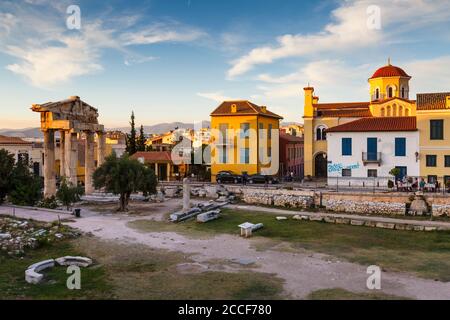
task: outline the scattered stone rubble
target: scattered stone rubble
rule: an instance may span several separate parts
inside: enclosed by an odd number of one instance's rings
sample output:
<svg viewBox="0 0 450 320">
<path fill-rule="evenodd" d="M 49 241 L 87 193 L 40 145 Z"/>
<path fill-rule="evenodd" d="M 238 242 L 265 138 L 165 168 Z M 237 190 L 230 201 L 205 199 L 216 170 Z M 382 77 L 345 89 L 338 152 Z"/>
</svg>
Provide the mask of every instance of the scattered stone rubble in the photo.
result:
<svg viewBox="0 0 450 320">
<path fill-rule="evenodd" d="M 361 201 L 359 202 L 347 200 L 328 200 L 326 204 L 326 209 L 330 211 L 337 212 L 353 213 L 364 214 L 373 214 L 396 215 L 405 215 L 406 211 L 406 204 L 402 203 L 390 202 L 379 202 Z"/>
<path fill-rule="evenodd" d="M 57 223 L 43 223 L 19 219 L 11 217 L 0 217 L 0 251 L 12 256 L 14 255 L 19 256 L 23 255 L 27 249 L 36 249 L 40 244 L 58 241 L 61 239 L 78 237 L 80 233 Z"/>
<path fill-rule="evenodd" d="M 212 210 L 198 215 L 197 218 L 197 222 L 204 223 L 214 220 L 218 219 L 221 215 L 221 210 L 219 209 L 215 209 L 217 210 Z"/>
<path fill-rule="evenodd" d="M 432 206 L 432 210 L 433 216 L 438 217 L 450 217 L 450 204 L 445 205 L 433 204 Z"/>
<path fill-rule="evenodd" d="M 177 212 L 173 214 L 170 215 L 169 220 L 172 222 L 180 222 L 196 217 L 201 214 L 204 213 L 212 213 L 227 205 L 230 203 L 228 202 L 219 203 L 214 201 L 210 201 L 205 203 L 201 203 L 185 212 Z M 208 220 L 206 221 L 201 221 L 204 222 L 210 221 Z"/>
<path fill-rule="evenodd" d="M 43 281 L 44 275 L 40 273 L 42 271 L 46 269 L 54 267 L 56 263 L 61 266 L 73 266 L 71 265 L 82 267 L 86 267 L 90 266 L 93 262 L 90 258 L 82 257 L 64 256 L 66 257 L 62 257 L 55 259 L 51 259 L 42 261 L 34 264 L 28 267 L 25 271 L 25 278 L 26 282 L 33 284 L 37 284 Z"/>
</svg>

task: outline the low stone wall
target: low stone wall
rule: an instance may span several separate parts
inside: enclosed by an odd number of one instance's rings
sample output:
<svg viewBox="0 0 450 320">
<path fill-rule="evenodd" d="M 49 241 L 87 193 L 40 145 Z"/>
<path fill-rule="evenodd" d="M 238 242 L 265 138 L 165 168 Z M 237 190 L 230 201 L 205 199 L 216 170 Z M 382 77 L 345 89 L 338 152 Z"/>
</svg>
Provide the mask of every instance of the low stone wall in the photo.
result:
<svg viewBox="0 0 450 320">
<path fill-rule="evenodd" d="M 390 202 L 368 201 L 337 200 L 330 199 L 326 201 L 326 209 L 330 211 L 337 212 L 353 213 L 364 214 L 373 214 L 396 215 L 405 215 L 406 211 L 406 203 Z"/>
<path fill-rule="evenodd" d="M 430 226 L 418 225 L 411 221 L 411 223 L 382 222 L 364 219 L 355 219 L 334 217 L 326 214 L 322 215 L 312 214 L 304 214 L 300 215 L 296 215 L 291 219 L 302 221 L 308 221 L 318 222 L 338 224 L 342 224 L 355 226 L 377 228 L 395 230 L 418 231 L 428 231 L 445 230 L 447 229 L 442 227 L 436 226 Z"/>
<path fill-rule="evenodd" d="M 300 195 L 286 195 L 280 194 L 282 195 L 274 195 L 273 198 L 273 204 L 276 206 L 284 207 L 289 208 L 310 208 L 314 207 L 314 197 L 310 196 Z"/>
<path fill-rule="evenodd" d="M 273 205 L 281 207 L 290 208 L 302 208 L 304 209 L 314 207 L 314 195 L 309 192 L 299 191 L 277 190 L 246 189 L 244 189 L 242 195 L 242 199 L 245 203 L 249 204 L 264 205 Z"/>
<path fill-rule="evenodd" d="M 433 204 L 432 207 L 432 212 L 433 216 L 438 217 L 446 217 L 444 216 L 450 217 L 450 204 L 441 205 L 439 204 Z"/>
</svg>

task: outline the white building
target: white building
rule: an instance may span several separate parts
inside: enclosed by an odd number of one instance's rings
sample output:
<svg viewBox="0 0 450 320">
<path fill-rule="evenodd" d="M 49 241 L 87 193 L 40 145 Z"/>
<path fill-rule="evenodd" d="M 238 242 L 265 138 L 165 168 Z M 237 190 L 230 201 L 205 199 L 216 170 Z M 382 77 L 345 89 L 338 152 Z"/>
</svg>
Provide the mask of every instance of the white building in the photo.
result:
<svg viewBox="0 0 450 320">
<path fill-rule="evenodd" d="M 396 179 L 401 179 L 406 176 L 413 177 L 419 176 L 420 163 L 418 158 L 419 144 L 419 135 L 415 117 L 376 117 L 372 118 L 364 118 L 331 128 L 327 130 L 328 150 L 328 185 L 334 185 L 338 184 L 343 186 L 356 185 L 370 186 L 376 184 L 381 187 L 387 186 L 388 180 L 393 180 L 390 171 L 394 168 L 399 168 L 400 174 Z"/>
<path fill-rule="evenodd" d="M 43 144 L 39 142 L 30 142 L 18 137 L 9 137 L 0 135 L 0 149 L 4 149 L 14 156 L 16 162 L 21 159 L 29 163 L 32 167 L 32 171 L 37 175 L 42 176 L 43 174 L 43 167 L 44 151 Z"/>
</svg>

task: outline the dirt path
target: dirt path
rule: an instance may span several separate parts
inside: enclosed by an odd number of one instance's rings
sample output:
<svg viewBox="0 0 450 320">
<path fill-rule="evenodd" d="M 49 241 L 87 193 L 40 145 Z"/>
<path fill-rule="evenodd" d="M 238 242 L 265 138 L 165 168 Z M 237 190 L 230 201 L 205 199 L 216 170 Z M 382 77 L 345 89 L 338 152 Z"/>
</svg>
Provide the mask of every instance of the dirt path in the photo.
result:
<svg viewBox="0 0 450 320">
<path fill-rule="evenodd" d="M 341 288 L 354 292 L 368 292 L 366 285 L 367 276 L 366 267 L 356 264 L 346 262 L 321 254 L 304 251 L 283 250 L 275 247 L 264 251 L 259 251 L 254 248 L 264 240 L 260 239 L 245 240 L 238 236 L 222 235 L 205 239 L 192 239 L 173 232 L 160 232 L 146 233 L 140 232 L 127 226 L 128 222 L 141 219 L 154 220 L 161 220 L 161 212 L 154 215 L 135 217 L 114 214 L 114 215 L 97 214 L 93 212 L 85 212 L 84 217 L 68 224 L 85 232 L 90 232 L 101 239 L 118 241 L 130 244 L 137 243 L 146 245 L 153 248 L 164 249 L 181 252 L 191 255 L 194 260 L 201 263 L 207 263 L 212 260 L 221 260 L 244 259 L 254 263 L 244 268 L 251 268 L 255 271 L 274 274 L 285 280 L 284 288 L 287 294 L 296 299 L 303 299 L 313 290 L 332 288 Z M 382 292 L 387 294 L 418 299 L 450 299 L 450 283 L 446 283 L 418 278 L 410 275 L 399 273 L 382 273 Z M 24 209 L 16 212 L 16 216 L 32 214 L 34 219 L 48 221 L 51 216 L 55 217 L 55 213 L 35 212 L 31 213 Z M 180 201 L 169 203 L 173 200 L 166 202 L 167 208 L 178 206 Z M 0 206 L 0 213 L 4 211 Z"/>
</svg>

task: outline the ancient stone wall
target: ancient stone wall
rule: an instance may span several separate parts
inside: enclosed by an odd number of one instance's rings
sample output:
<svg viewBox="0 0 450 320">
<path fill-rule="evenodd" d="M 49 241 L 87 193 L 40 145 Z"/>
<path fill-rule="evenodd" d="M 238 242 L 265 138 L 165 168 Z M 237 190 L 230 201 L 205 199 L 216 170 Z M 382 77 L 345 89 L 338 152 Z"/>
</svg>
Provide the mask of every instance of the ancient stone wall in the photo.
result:
<svg viewBox="0 0 450 320">
<path fill-rule="evenodd" d="M 362 214 L 372 214 L 395 215 L 405 215 L 406 211 L 406 203 L 391 202 L 369 201 L 342 200 L 328 199 L 325 206 L 327 210 L 335 212 L 355 213 Z"/>
<path fill-rule="evenodd" d="M 433 216 L 440 217 L 446 217 L 444 216 L 450 217 L 450 205 L 449 203 L 447 204 L 433 204 L 432 207 L 432 212 Z"/>
</svg>

